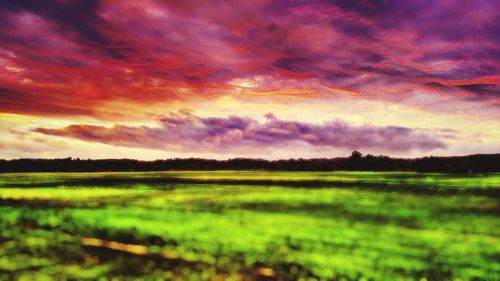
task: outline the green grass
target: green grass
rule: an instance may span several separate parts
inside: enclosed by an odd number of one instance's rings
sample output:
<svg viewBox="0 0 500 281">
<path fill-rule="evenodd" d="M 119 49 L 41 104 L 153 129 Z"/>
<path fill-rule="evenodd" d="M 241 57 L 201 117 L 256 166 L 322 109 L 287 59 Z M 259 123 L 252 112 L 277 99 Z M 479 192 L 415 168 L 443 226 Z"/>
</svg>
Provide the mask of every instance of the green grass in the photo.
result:
<svg viewBox="0 0 500 281">
<path fill-rule="evenodd" d="M 500 175 L 454 176 L 450 175 L 391 172 L 284 172 L 227 171 L 204 172 L 187 171 L 182 172 L 114 173 L 60 173 L 0 174 L 0 279 L 93 279 L 126 276 L 140 279 L 217 280 L 245 280 L 262 278 L 262 268 L 270 269 L 274 279 L 290 280 L 500 280 L 500 274 L 500 191 Z M 82 236 L 144 246 L 148 255 L 138 255 L 102 247 L 82 246 Z M 161 253 L 170 253 L 169 259 L 162 258 Z"/>
</svg>

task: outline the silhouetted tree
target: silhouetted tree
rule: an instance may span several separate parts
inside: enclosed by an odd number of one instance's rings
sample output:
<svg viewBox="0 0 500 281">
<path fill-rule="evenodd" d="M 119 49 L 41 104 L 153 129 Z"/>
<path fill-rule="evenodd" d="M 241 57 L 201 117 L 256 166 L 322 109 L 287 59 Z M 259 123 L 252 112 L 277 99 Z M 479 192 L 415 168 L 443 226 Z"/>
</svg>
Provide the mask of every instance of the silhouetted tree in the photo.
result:
<svg viewBox="0 0 500 281">
<path fill-rule="evenodd" d="M 358 151 L 353 151 L 350 157 L 352 159 L 361 159 L 362 157 L 362 153 L 361 153 Z"/>
<path fill-rule="evenodd" d="M 174 170 L 261 170 L 316 171 L 350 170 L 395 171 L 441 172 L 456 173 L 477 173 L 500 172 L 500 154 L 483 154 L 453 157 L 426 157 L 414 159 L 406 159 L 392 158 L 383 155 L 375 156 L 369 154 L 364 157 L 357 151 L 353 151 L 350 157 L 344 158 L 290 159 L 275 160 L 253 159 L 240 158 L 225 160 L 201 159 L 194 158 L 180 159 L 179 158 L 153 161 L 142 161 L 130 159 L 106 159 L 100 160 L 63 158 L 57 159 L 28 159 L 0 160 L 0 173 L 11 172 L 81 172 L 104 171 L 151 171 Z"/>
</svg>

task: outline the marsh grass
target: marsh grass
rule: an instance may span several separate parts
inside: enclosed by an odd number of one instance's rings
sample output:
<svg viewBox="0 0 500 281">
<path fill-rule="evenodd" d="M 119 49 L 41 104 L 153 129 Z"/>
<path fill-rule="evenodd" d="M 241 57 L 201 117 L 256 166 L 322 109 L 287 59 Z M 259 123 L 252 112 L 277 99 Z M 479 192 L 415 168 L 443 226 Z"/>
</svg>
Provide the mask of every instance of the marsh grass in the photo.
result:
<svg viewBox="0 0 500 281">
<path fill-rule="evenodd" d="M 5 174 L 0 176 L 0 279 L 92 279 L 124 276 L 145 279 L 214 280 L 218 278 L 239 280 L 268 279 L 290 280 L 310 278 L 324 280 L 498 280 L 500 275 L 499 175 L 454 176 L 450 175 L 389 172 L 195 172 Z M 81 244 L 85 237 L 144 247 L 147 254 L 141 255 L 105 247 L 95 247 Z"/>
</svg>

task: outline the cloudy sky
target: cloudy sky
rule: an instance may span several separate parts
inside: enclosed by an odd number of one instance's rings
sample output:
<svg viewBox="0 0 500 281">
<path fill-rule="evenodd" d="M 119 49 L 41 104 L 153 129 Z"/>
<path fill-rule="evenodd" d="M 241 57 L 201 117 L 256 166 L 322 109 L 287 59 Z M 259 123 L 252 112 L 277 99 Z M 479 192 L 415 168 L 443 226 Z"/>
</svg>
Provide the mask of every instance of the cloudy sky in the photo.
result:
<svg viewBox="0 0 500 281">
<path fill-rule="evenodd" d="M 55 0 L 49 1 L 1 0 L 0 8 L 0 158 L 38 157 L 128 158 L 151 159 L 178 157 L 202 157 L 222 159 L 235 157 L 282 158 L 347 156 L 352 150 L 401 157 L 415 157 L 427 155 L 457 155 L 500 152 L 500 0 L 461 1 L 455 0 L 274 1 L 270 0 L 183 1 L 99 1 Z"/>
</svg>

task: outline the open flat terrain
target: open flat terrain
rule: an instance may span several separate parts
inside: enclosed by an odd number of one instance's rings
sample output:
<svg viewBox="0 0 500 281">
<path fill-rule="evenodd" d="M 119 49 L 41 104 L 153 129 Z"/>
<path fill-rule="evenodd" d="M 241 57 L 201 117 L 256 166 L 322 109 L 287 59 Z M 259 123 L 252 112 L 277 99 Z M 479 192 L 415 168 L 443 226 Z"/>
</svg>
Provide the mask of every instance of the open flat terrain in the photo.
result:
<svg viewBox="0 0 500 281">
<path fill-rule="evenodd" d="M 187 171 L 182 172 L 114 173 L 56 173 L 0 174 L 0 280 L 107 279 L 123 277 L 150 280 L 301 280 L 500 280 L 500 174 L 466 176 L 391 172 L 339 172 Z"/>
</svg>

